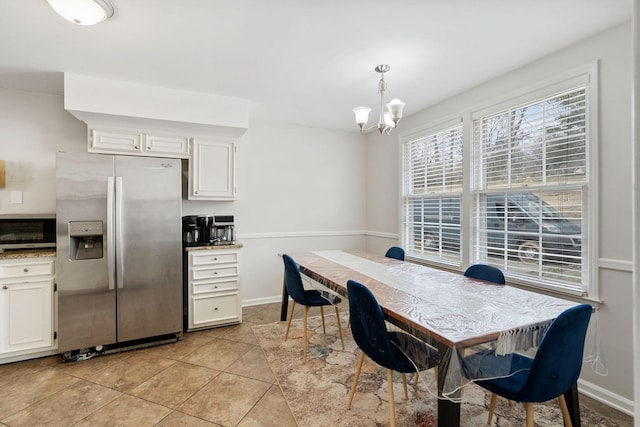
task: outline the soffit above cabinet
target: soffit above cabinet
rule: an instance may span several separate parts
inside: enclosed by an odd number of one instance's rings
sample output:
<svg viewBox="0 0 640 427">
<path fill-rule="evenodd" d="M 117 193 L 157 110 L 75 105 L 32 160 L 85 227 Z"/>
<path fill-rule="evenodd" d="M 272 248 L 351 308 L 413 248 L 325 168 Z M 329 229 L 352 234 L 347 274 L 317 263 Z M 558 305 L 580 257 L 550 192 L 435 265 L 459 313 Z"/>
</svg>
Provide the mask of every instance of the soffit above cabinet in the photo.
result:
<svg viewBox="0 0 640 427">
<path fill-rule="evenodd" d="M 249 100 L 212 94 L 198 93 L 79 75 L 64 73 L 64 106 L 66 110 L 90 126 L 103 126 L 165 131 L 195 134 L 213 134 L 234 137 L 240 137 L 248 129 Z"/>
</svg>

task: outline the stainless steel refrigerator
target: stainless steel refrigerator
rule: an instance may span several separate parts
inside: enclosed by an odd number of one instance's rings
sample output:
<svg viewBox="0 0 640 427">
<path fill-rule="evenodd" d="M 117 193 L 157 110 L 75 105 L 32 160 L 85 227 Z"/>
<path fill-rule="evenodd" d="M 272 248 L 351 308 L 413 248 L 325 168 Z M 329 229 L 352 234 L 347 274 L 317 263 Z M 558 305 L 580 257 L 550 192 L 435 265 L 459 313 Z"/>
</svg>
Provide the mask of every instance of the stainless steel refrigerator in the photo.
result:
<svg viewBox="0 0 640 427">
<path fill-rule="evenodd" d="M 58 153 L 56 169 L 57 204 L 56 208 L 57 240 L 56 280 L 58 288 L 58 350 L 61 352 L 115 344 L 170 334 L 182 334 L 181 165 L 179 160 L 112 155 Z"/>
</svg>

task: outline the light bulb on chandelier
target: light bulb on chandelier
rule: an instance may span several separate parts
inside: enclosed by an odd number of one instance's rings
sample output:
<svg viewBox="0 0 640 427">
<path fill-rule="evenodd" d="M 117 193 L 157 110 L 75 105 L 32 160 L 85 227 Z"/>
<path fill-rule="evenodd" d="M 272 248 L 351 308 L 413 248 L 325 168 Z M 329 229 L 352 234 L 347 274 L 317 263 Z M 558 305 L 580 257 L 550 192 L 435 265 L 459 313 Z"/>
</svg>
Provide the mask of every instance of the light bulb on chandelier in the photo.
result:
<svg viewBox="0 0 640 427">
<path fill-rule="evenodd" d="M 386 89 L 386 83 L 384 79 L 384 73 L 390 70 L 389 65 L 383 64 L 376 66 L 374 70 L 380 74 L 380 80 L 378 86 L 378 92 L 380 95 L 380 111 L 379 120 L 377 126 L 373 126 L 365 128 L 371 108 L 367 107 L 357 107 L 353 109 L 355 116 L 356 124 L 360 127 L 360 132 L 364 132 L 376 127 L 381 134 L 390 134 L 391 130 L 395 128 L 402 117 L 403 109 L 406 104 L 398 99 L 394 99 L 386 104 L 386 111 L 384 110 L 385 106 L 384 101 L 384 93 Z"/>
</svg>

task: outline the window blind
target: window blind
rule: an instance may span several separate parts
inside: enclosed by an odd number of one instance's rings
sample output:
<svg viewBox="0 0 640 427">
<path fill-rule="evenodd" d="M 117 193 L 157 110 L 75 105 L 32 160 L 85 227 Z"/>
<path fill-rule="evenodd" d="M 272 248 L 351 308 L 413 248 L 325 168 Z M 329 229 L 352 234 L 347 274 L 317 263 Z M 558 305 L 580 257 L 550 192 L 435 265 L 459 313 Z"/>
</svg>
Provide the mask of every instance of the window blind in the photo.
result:
<svg viewBox="0 0 640 427">
<path fill-rule="evenodd" d="M 460 236 L 461 198 L 463 179 L 463 133 L 461 124 L 424 135 L 404 143 L 403 152 L 403 205 L 404 246 L 408 256 L 425 259 L 460 264 L 461 258 Z"/>
<path fill-rule="evenodd" d="M 586 87 L 579 87 L 482 117 L 474 121 L 473 191 L 474 195 L 473 214 L 472 258 L 476 262 L 486 262 L 497 266 L 510 276 L 538 286 L 557 288 L 577 294 L 585 293 L 583 274 L 587 270 L 583 247 L 587 227 L 585 214 L 588 177 L 587 160 L 588 109 Z"/>
</svg>

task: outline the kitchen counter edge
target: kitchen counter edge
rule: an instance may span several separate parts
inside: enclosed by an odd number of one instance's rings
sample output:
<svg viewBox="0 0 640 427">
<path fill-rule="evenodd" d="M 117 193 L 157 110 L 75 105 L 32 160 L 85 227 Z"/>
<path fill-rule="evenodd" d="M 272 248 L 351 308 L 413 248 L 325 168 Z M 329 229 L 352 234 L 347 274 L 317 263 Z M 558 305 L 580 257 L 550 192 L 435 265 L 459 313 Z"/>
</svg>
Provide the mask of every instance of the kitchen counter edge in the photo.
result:
<svg viewBox="0 0 640 427">
<path fill-rule="evenodd" d="M 221 245 L 198 246 L 191 246 L 185 247 L 186 252 L 187 251 L 212 250 L 238 249 L 243 247 L 244 246 L 240 243 L 235 243 L 237 244 Z"/>
<path fill-rule="evenodd" d="M 51 257 L 55 257 L 56 253 L 55 249 L 28 249 L 24 250 L 12 250 L 8 251 L 0 252 L 0 260 L 11 259 L 23 259 L 32 258 Z"/>
</svg>

